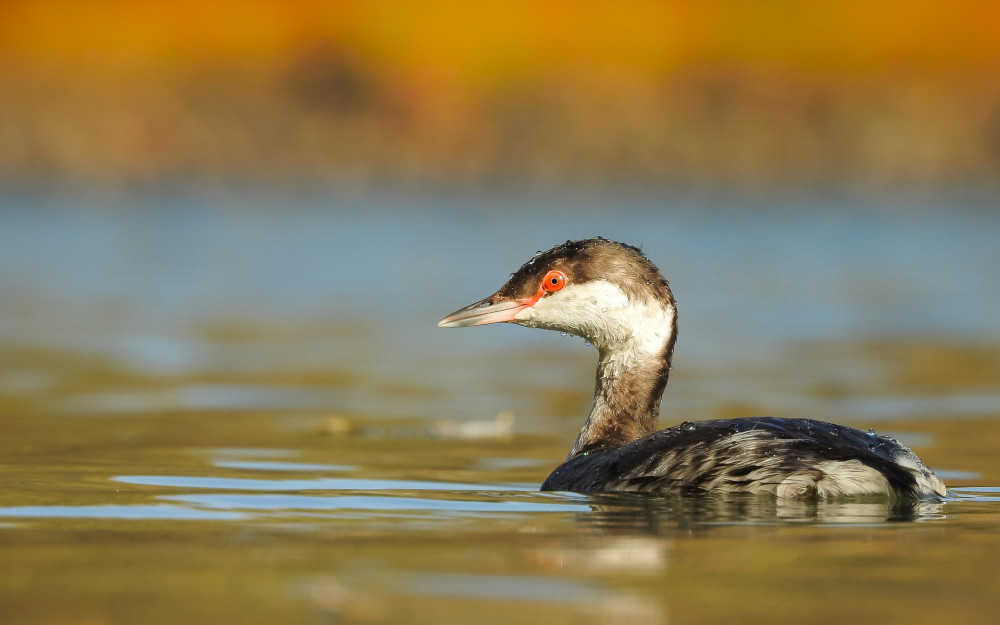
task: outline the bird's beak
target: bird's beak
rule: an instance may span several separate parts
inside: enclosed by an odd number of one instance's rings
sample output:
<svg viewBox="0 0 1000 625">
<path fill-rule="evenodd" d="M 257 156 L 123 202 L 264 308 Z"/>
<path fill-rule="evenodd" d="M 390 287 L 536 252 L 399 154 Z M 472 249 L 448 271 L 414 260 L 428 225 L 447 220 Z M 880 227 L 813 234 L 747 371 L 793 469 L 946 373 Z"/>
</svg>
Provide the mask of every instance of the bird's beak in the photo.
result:
<svg viewBox="0 0 1000 625">
<path fill-rule="evenodd" d="M 536 302 L 531 300 L 523 301 L 504 299 L 499 299 L 495 295 L 461 309 L 447 316 L 438 323 L 438 327 L 465 327 L 504 322 L 516 322 L 515 316 L 521 311 L 531 306 Z"/>
</svg>

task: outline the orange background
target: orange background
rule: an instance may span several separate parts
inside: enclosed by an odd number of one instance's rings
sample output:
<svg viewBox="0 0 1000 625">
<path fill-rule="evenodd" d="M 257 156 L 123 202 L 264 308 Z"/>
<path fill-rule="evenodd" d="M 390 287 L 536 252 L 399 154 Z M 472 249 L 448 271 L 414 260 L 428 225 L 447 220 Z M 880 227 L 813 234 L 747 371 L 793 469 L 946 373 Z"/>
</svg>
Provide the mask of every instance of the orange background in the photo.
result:
<svg viewBox="0 0 1000 625">
<path fill-rule="evenodd" d="M 414 179 L 483 179 L 500 173 L 520 177 L 634 176 L 644 179 L 748 179 L 862 177 L 893 181 L 991 178 L 1000 168 L 1000 148 L 993 139 L 1000 102 L 1000 3 L 971 1 L 796 2 L 702 1 L 647 2 L 527 1 L 286 1 L 8 0 L 0 4 L 0 134 L 0 166 L 14 179 L 34 176 L 104 180 L 259 173 Z M 267 138 L 260 129 L 288 119 Z M 359 146 L 354 152 L 338 151 L 337 143 Z"/>
</svg>

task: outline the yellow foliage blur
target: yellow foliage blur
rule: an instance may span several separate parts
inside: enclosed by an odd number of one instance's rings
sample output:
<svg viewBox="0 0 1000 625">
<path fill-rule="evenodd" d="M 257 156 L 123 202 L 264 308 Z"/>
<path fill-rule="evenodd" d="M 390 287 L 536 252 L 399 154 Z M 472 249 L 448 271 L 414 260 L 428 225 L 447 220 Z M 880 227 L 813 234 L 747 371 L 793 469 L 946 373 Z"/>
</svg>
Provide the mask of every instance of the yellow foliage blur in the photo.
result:
<svg viewBox="0 0 1000 625">
<path fill-rule="evenodd" d="M 854 72 L 902 64 L 928 69 L 969 63 L 996 62 L 1000 53 L 1000 4 L 990 1 L 946 3 L 931 0 L 845 1 L 840 2 L 703 0 L 597 2 L 564 0 L 424 0 L 416 3 L 398 0 L 217 0 L 206 2 L 194 0 L 45 0 L 8 0 L 0 4 L 0 49 L 4 54 L 67 60 L 124 58 L 154 64 L 211 62 L 223 59 L 255 62 L 280 56 L 314 42 L 330 41 L 351 49 L 374 64 L 405 69 L 428 67 L 450 68 L 465 77 L 502 75 L 518 71 L 538 71 L 576 63 L 631 67 L 642 71 L 662 72 L 692 63 L 730 61 L 776 62 L 798 69 Z"/>
<path fill-rule="evenodd" d="M 1000 159 L 997 135 L 1000 3 L 970 0 L 948 3 L 918 0 L 816 2 L 724 0 L 627 1 L 543 0 L 422 1 L 356 0 L 170 0 L 5 0 L 0 7 L 0 162 L 9 179 L 51 177 L 113 182 L 184 175 L 210 178 L 262 173 L 343 178 L 450 179 L 608 177 L 674 181 L 863 178 L 880 181 L 949 180 L 990 176 Z"/>
</svg>

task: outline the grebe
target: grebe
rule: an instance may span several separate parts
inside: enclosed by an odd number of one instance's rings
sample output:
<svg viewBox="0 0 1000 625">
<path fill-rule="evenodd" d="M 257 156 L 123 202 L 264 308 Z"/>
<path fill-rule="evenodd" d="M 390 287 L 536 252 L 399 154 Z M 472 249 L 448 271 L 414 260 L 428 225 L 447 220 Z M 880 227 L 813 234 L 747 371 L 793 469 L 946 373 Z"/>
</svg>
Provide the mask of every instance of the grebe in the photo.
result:
<svg viewBox="0 0 1000 625">
<path fill-rule="evenodd" d="M 439 327 L 461 327 L 506 322 L 581 336 L 600 351 L 593 407 L 567 458 L 544 482 L 540 489 L 589 493 L 603 491 L 768 493 L 784 498 L 878 495 L 906 498 L 946 496 L 946 486 L 912 452 L 889 437 L 816 420 L 758 417 L 690 422 L 656 432 L 660 401 L 668 379 L 677 331 L 676 303 L 667 282 L 653 263 L 634 247 L 598 237 L 559 245 L 530 259 L 494 294 L 441 319 Z"/>
</svg>

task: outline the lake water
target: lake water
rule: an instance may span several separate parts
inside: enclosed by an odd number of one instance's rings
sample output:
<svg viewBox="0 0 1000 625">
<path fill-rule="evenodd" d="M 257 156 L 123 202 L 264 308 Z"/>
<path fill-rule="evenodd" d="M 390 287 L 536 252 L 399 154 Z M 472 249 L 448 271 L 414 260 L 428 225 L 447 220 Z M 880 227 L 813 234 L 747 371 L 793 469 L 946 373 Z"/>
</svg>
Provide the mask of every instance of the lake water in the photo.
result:
<svg viewBox="0 0 1000 625">
<path fill-rule="evenodd" d="M 995 623 L 1000 614 L 1000 268 L 1000 214 L 997 197 L 950 193 L 736 198 L 664 193 L 555 192 L 311 194 L 245 189 L 228 193 L 154 193 L 112 198 L 64 193 L 0 194 L 0 622 L 45 624 L 186 623 Z M 528 256 L 568 239 L 596 235 L 639 244 L 669 279 L 679 302 L 680 336 L 661 423 L 762 414 L 830 420 L 890 434 L 916 450 L 953 490 L 950 499 L 902 505 L 879 501 L 777 503 L 770 499 L 600 496 L 537 492 L 538 485 L 568 450 L 589 407 L 595 353 L 579 339 L 511 326 L 441 330 L 440 317 L 493 292 Z"/>
</svg>

